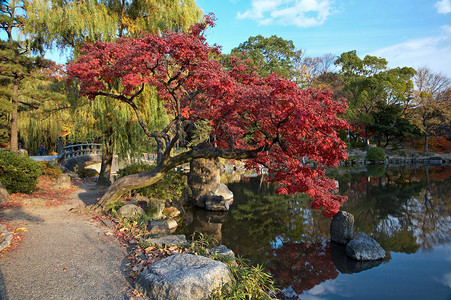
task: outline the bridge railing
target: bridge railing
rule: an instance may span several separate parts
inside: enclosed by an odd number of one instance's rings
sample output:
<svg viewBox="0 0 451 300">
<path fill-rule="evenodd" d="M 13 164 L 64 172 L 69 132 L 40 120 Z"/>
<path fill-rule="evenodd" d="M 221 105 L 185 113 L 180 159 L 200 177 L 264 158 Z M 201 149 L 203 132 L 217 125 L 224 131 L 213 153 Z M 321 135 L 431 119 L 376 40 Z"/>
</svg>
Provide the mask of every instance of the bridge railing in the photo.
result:
<svg viewBox="0 0 451 300">
<path fill-rule="evenodd" d="M 64 145 L 62 153 L 59 156 L 60 160 L 62 158 L 67 159 L 81 156 L 94 155 L 101 155 L 102 153 L 102 144 L 90 143 L 86 143 L 88 144 L 76 144 L 65 146 Z"/>
</svg>

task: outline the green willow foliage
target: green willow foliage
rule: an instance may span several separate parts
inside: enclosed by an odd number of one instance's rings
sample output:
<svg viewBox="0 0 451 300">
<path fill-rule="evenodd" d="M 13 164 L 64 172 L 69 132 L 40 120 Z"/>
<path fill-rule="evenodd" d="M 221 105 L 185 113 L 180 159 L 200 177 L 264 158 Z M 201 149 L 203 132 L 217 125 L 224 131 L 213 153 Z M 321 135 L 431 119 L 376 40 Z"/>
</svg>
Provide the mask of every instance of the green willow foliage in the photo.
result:
<svg viewBox="0 0 451 300">
<path fill-rule="evenodd" d="M 119 0 L 72 0 L 67 1 L 55 0 L 25 0 L 24 5 L 27 15 L 26 29 L 30 35 L 38 37 L 46 48 L 56 47 L 65 52 L 70 52 L 73 58 L 77 57 L 83 43 L 91 43 L 97 41 L 112 42 L 121 37 L 135 37 L 142 34 L 160 32 L 167 29 L 185 31 L 193 24 L 203 20 L 203 13 L 193 0 L 178 1 L 166 0 L 135 0 L 131 1 Z M 119 103 L 98 96 L 95 101 L 88 101 L 82 98 L 70 97 L 69 102 L 71 107 L 69 119 L 59 116 L 54 116 L 57 120 L 55 127 L 67 126 L 71 132 L 68 138 L 72 142 L 99 142 L 103 143 L 106 156 L 112 156 L 113 152 L 126 157 L 141 153 L 150 151 L 149 146 L 145 146 L 147 139 L 130 109 Z M 140 96 L 139 103 L 139 108 L 150 130 L 160 129 L 168 123 L 168 117 L 157 96 L 152 90 Z M 54 132 L 54 127 L 48 130 Z M 33 132 L 29 136 L 35 136 Z"/>
</svg>

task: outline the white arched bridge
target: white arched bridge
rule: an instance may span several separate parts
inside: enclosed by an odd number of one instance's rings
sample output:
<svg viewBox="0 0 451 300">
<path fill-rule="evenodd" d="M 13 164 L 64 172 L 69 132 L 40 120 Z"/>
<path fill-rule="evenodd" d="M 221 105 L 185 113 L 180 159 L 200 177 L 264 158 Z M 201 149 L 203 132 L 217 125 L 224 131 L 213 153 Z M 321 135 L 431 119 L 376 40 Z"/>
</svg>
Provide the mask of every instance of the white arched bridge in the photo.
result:
<svg viewBox="0 0 451 300">
<path fill-rule="evenodd" d="M 69 170 L 73 170 L 77 166 L 86 166 L 102 162 L 102 144 L 94 143 L 84 143 L 82 144 L 77 144 L 67 145 L 63 147 L 59 147 L 57 159 L 61 166 L 68 168 Z"/>
</svg>

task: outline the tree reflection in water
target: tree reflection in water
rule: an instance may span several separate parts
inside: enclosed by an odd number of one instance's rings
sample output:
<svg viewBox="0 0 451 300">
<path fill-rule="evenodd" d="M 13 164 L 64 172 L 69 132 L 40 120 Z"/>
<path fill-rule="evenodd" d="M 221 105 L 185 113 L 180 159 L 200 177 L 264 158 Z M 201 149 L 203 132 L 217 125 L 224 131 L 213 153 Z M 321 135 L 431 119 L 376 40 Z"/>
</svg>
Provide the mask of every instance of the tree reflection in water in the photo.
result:
<svg viewBox="0 0 451 300">
<path fill-rule="evenodd" d="M 307 244 L 303 243 L 298 243 L 286 242 L 276 249 L 272 250 L 271 256 L 273 257 L 269 270 L 278 284 L 280 288 L 290 288 L 300 295 L 304 291 L 312 289 L 315 286 L 327 280 L 336 278 L 339 273 L 332 260 L 329 242 Z"/>
<path fill-rule="evenodd" d="M 341 193 L 348 196 L 348 201 L 343 205 L 343 209 L 352 213 L 355 217 L 355 226 L 358 231 L 362 231 L 375 237 L 387 251 L 407 253 L 415 253 L 418 249 L 427 250 L 444 243 L 451 241 L 451 204 L 449 192 L 451 187 L 451 166 L 443 166 L 445 167 L 418 169 L 402 169 L 386 170 L 382 176 L 375 178 L 361 173 L 350 176 L 341 176 Z"/>
<path fill-rule="evenodd" d="M 224 244 L 253 263 L 262 265 L 273 274 L 280 288 L 291 288 L 299 294 L 326 280 L 336 278 L 339 273 L 357 273 L 377 266 L 384 261 L 372 263 L 358 263 L 347 259 L 342 250 L 328 243 L 330 219 L 325 219 L 320 212 L 310 209 L 311 201 L 304 195 L 287 196 L 274 194 L 275 186 L 268 184 L 260 178 L 246 178 L 243 182 L 227 184 L 234 193 L 234 202 L 226 216 L 214 217 L 206 213 L 196 213 L 191 216 L 191 224 L 187 224 L 188 234 L 195 230 L 215 235 Z M 355 218 L 355 232 L 362 232 L 374 237 L 386 251 L 405 253 L 416 253 L 419 249 L 426 250 L 451 241 L 451 203 L 449 193 L 451 189 L 451 166 L 437 168 L 421 169 L 385 169 L 380 167 L 366 171 L 352 173 L 340 170 L 334 172 L 340 183 L 340 194 L 348 196 L 348 200 L 344 204 L 343 209 L 352 213 Z"/>
</svg>

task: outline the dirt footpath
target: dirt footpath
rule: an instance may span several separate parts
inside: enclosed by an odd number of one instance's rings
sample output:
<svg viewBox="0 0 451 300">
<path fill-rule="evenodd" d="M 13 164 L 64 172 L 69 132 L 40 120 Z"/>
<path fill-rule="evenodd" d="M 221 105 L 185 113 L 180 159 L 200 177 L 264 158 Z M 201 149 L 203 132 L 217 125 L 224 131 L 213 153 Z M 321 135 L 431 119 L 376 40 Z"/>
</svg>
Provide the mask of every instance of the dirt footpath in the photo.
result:
<svg viewBox="0 0 451 300">
<path fill-rule="evenodd" d="M 98 221 L 92 220 L 93 214 L 83 214 L 70 212 L 70 208 L 75 208 L 94 203 L 100 195 L 93 183 L 80 183 L 72 192 L 58 200 L 51 203 L 47 201 L 34 198 L 26 199 L 20 199 L 20 204 L 7 205 L 0 210 L 0 222 L 15 232 L 16 244 L 0 253 L 0 299 L 122 299 L 130 299 L 132 289 L 125 273 L 127 261 L 127 253 L 114 236 L 105 235 L 107 228 L 100 225 Z"/>
</svg>

